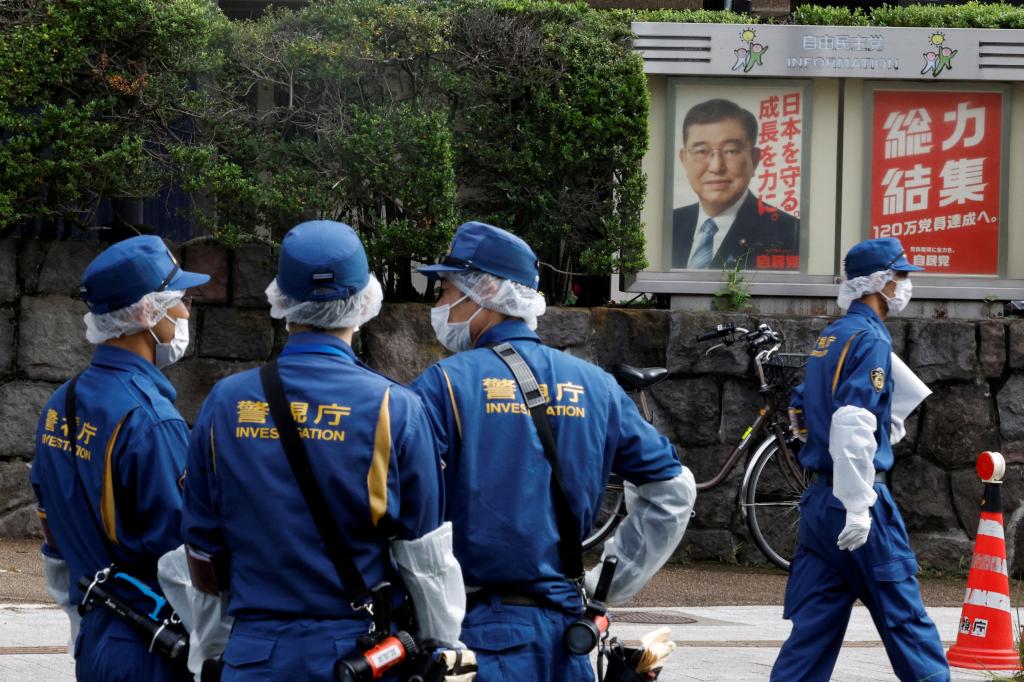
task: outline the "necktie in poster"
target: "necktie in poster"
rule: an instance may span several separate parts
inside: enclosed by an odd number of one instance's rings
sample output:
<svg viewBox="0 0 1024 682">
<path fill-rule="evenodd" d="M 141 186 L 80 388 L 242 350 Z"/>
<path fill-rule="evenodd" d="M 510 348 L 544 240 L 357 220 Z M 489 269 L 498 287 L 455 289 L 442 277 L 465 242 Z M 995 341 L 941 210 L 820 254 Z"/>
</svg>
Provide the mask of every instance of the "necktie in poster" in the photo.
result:
<svg viewBox="0 0 1024 682">
<path fill-rule="evenodd" d="M 1002 94 L 998 92 L 954 92 L 878 90 L 874 93 L 871 182 L 871 237 L 898 237 L 907 251 L 908 260 L 936 274 L 998 275 L 999 262 L 999 232 L 1001 191 L 1000 158 L 1002 139 Z"/>
</svg>

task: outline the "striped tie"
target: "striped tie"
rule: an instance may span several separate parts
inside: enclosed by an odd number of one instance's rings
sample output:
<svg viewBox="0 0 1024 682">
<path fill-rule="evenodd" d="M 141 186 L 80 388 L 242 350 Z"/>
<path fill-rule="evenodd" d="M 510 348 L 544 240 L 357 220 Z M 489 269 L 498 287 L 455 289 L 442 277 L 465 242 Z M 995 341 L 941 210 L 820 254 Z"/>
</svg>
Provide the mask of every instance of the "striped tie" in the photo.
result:
<svg viewBox="0 0 1024 682">
<path fill-rule="evenodd" d="M 713 258 L 714 242 L 714 235 L 718 232 L 718 227 L 712 218 L 708 218 L 700 227 L 700 236 L 697 249 L 690 259 L 688 267 L 692 269 L 705 269 L 709 267 Z"/>
</svg>

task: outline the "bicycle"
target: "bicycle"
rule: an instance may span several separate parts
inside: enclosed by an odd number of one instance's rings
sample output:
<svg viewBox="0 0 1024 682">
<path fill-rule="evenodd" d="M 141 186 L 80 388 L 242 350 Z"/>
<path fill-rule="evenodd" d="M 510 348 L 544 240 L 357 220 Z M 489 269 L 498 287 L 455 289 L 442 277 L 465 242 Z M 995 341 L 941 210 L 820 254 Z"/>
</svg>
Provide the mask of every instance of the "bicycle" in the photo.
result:
<svg viewBox="0 0 1024 682">
<path fill-rule="evenodd" d="M 697 336 L 697 342 L 720 340 L 705 353 L 742 342 L 753 357 L 762 403 L 754 423 L 749 426 L 720 469 L 711 479 L 696 483 L 697 492 L 711 489 L 721 484 L 751 447 L 751 443 L 758 442 L 747 462 L 739 494 L 740 508 L 753 542 L 769 561 L 787 572 L 797 544 L 799 524 L 799 501 L 810 480 L 810 474 L 801 468 L 797 456 L 801 442 L 790 432 L 787 415 L 790 391 L 796 386 L 807 359 L 807 355 L 779 352 L 785 338 L 765 324 L 752 331 L 726 323 Z M 626 515 L 624 483 L 614 474 L 607 487 L 594 525 L 583 544 L 585 549 L 597 547 L 608 538 Z M 611 371 L 623 388 L 638 395 L 641 412 L 647 421 L 653 423 L 653 415 L 647 402 L 646 392 L 669 376 L 665 368 L 639 368 L 619 364 Z"/>
</svg>

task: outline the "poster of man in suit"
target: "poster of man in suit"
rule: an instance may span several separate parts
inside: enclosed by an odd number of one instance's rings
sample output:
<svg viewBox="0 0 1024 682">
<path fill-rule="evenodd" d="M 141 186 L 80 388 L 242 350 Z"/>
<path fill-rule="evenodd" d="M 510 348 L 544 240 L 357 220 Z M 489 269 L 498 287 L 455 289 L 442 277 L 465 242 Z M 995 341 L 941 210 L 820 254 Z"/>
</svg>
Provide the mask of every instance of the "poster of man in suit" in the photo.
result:
<svg viewBox="0 0 1024 682">
<path fill-rule="evenodd" d="M 801 154 L 804 146 L 804 87 L 800 84 L 779 86 L 738 83 L 734 85 L 699 84 L 692 81 L 677 87 L 673 138 L 678 151 L 674 158 L 672 209 L 671 268 L 697 270 L 740 267 L 749 270 L 800 271 Z"/>
</svg>

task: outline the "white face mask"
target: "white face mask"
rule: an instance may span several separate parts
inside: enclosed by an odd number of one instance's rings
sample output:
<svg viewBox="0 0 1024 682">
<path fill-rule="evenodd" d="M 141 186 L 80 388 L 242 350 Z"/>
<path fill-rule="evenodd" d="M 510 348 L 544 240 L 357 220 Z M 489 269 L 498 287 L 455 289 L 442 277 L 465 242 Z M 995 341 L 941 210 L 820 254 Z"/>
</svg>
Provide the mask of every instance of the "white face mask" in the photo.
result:
<svg viewBox="0 0 1024 682">
<path fill-rule="evenodd" d="M 174 335 L 170 342 L 162 343 L 151 328 L 149 331 L 156 342 L 154 363 L 157 367 L 162 369 L 175 363 L 183 357 L 189 344 L 189 333 L 188 320 L 184 318 L 175 319 L 165 314 L 166 319 L 171 320 L 175 327 Z"/>
<path fill-rule="evenodd" d="M 431 323 L 438 341 L 448 350 L 452 352 L 459 352 L 473 348 L 469 326 L 473 318 L 482 311 L 481 307 L 465 322 L 453 323 L 448 322 L 449 315 L 452 308 L 468 298 L 468 296 L 464 296 L 452 304 L 439 305 L 431 309 Z"/>
<path fill-rule="evenodd" d="M 898 314 L 904 310 L 911 299 L 912 295 L 912 285 L 909 278 L 897 279 L 893 297 L 886 297 L 884 293 L 882 295 L 886 300 L 888 311 L 894 314 Z"/>
</svg>

